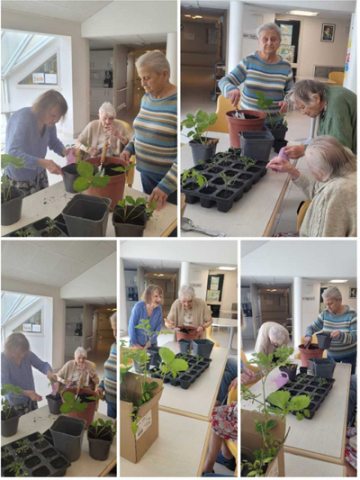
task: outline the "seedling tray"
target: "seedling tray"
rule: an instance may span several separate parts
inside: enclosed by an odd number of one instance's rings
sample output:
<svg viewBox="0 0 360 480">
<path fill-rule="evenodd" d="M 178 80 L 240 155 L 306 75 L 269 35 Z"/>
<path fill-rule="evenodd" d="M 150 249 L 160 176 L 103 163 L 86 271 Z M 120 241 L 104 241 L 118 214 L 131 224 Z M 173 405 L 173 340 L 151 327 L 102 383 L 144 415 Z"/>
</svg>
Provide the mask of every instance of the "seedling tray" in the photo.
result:
<svg viewBox="0 0 360 480">
<path fill-rule="evenodd" d="M 41 219 L 16 230 L 4 236 L 7 237 L 13 237 L 20 238 L 28 236 L 29 237 L 64 237 L 68 235 L 62 230 L 60 224 L 55 220 L 55 225 L 49 234 L 47 227 L 47 222 L 51 221 L 50 217 L 45 217 Z M 24 232 L 28 233 L 28 235 L 23 235 Z"/>
<path fill-rule="evenodd" d="M 194 178 L 189 178 L 182 187 L 182 191 L 185 195 L 187 203 L 192 204 L 199 202 L 202 207 L 207 208 L 215 207 L 222 212 L 226 212 L 230 210 L 236 202 L 258 182 L 262 176 L 266 175 L 266 163 L 258 162 L 253 166 L 246 169 L 242 163 L 235 154 L 230 157 L 218 160 L 218 153 L 216 163 L 206 163 L 195 166 L 194 169 L 206 178 L 208 184 L 200 187 L 197 183 Z"/>
<path fill-rule="evenodd" d="M 1 447 L 1 476 L 16 476 L 11 467 L 17 463 L 21 463 L 21 476 L 34 477 L 64 476 L 67 469 L 71 464 L 46 438 L 38 432 L 32 434 L 10 443 L 5 446 Z M 23 448 L 20 452 L 17 450 L 21 445 L 24 440 L 29 442 L 29 448 Z"/>
<path fill-rule="evenodd" d="M 189 365 L 189 370 L 182 372 L 174 379 L 171 373 L 166 374 L 163 380 L 165 383 L 169 383 L 173 386 L 179 386 L 184 389 L 188 389 L 192 383 L 194 383 L 199 376 L 210 366 L 211 359 L 208 359 L 200 357 L 200 358 L 193 355 L 187 354 L 178 353 L 175 358 L 181 358 L 187 361 Z M 151 376 L 155 378 L 162 378 L 162 376 L 159 372 L 157 368 L 153 368 L 149 370 Z"/>
<path fill-rule="evenodd" d="M 292 396 L 294 396 L 306 394 L 312 397 L 308 408 L 310 412 L 310 416 L 305 418 L 311 419 L 322 403 L 325 399 L 332 388 L 335 381 L 335 379 L 322 378 L 304 374 L 297 374 L 295 381 L 286 383 L 280 390 L 285 391 L 289 391 Z"/>
</svg>

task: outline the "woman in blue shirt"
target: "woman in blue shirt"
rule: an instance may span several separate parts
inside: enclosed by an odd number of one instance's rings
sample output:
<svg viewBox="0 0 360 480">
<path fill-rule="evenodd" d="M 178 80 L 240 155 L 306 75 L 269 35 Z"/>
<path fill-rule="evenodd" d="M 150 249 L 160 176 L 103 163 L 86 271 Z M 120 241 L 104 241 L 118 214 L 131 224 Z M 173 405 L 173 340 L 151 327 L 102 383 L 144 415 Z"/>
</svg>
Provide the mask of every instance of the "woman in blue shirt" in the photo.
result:
<svg viewBox="0 0 360 480">
<path fill-rule="evenodd" d="M 163 320 L 162 309 L 163 293 L 162 288 L 156 285 L 149 285 L 145 290 L 142 296 L 142 300 L 135 304 L 131 312 L 128 329 L 130 340 L 130 346 L 141 348 L 157 345 L 157 336 L 161 329 Z M 144 319 L 150 319 L 151 332 L 156 332 L 149 338 L 148 334 L 143 330 L 135 327 Z"/>
<path fill-rule="evenodd" d="M 55 90 L 49 90 L 41 95 L 32 106 L 20 109 L 11 116 L 7 124 L 5 153 L 23 159 L 25 164 L 23 168 L 16 168 L 9 165 L 5 170 L 5 174 L 10 181 L 11 185 L 19 189 L 27 196 L 49 186 L 46 169 L 51 173 L 61 175 L 61 167 L 51 160 L 45 158 L 48 147 L 63 158 L 67 153 L 67 149 L 57 137 L 56 124 L 66 114 L 68 107 L 65 98 Z"/>
</svg>

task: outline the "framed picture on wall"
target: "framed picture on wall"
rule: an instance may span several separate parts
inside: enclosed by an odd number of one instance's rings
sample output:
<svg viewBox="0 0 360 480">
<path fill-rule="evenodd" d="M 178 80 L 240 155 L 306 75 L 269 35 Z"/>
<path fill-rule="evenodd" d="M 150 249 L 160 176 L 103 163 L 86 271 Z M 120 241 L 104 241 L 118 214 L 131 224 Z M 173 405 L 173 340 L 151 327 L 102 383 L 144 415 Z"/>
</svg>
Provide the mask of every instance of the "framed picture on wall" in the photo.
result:
<svg viewBox="0 0 360 480">
<path fill-rule="evenodd" d="M 321 37 L 321 41 L 324 42 L 334 42 L 335 32 L 336 25 L 334 24 L 324 23 L 322 24 Z"/>
<path fill-rule="evenodd" d="M 357 288 L 351 287 L 349 289 L 349 298 L 356 299 L 357 297 Z"/>
</svg>

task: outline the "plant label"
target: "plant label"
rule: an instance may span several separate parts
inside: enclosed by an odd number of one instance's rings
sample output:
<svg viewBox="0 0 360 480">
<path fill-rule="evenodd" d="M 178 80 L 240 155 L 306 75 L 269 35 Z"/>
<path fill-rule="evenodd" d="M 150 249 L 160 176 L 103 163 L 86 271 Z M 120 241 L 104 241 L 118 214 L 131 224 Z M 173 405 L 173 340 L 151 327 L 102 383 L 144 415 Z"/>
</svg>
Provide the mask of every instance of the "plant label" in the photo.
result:
<svg viewBox="0 0 360 480">
<path fill-rule="evenodd" d="M 136 434 L 136 440 L 139 440 L 144 433 L 149 429 L 152 424 L 152 413 L 150 409 L 139 421 L 138 424 L 138 428 Z"/>
</svg>

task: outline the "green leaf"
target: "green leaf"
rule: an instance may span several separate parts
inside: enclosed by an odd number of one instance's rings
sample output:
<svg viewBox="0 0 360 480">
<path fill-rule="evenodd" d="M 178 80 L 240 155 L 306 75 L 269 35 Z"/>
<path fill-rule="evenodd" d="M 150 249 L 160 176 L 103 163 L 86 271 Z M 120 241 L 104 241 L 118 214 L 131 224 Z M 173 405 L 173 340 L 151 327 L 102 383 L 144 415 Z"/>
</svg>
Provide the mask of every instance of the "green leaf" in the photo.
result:
<svg viewBox="0 0 360 480">
<path fill-rule="evenodd" d="M 2 154 L 1 155 L 1 167 L 2 169 L 10 165 L 15 167 L 16 168 L 20 168 L 24 167 L 25 163 L 23 159 L 4 153 Z"/>
<path fill-rule="evenodd" d="M 85 161 L 80 161 L 76 166 L 77 172 L 83 177 L 90 178 L 92 177 L 94 173 L 94 169 L 93 165 Z"/>
<path fill-rule="evenodd" d="M 188 369 L 188 365 L 187 361 L 183 359 L 175 358 L 171 363 L 171 369 L 176 372 L 186 371 Z"/>
<path fill-rule="evenodd" d="M 290 398 L 290 393 L 287 391 L 277 391 L 270 394 L 267 399 L 272 405 L 281 409 L 285 409 Z"/>
<path fill-rule="evenodd" d="M 131 422 L 131 430 L 134 435 L 135 435 L 138 429 L 138 426 L 137 419 Z"/>
<path fill-rule="evenodd" d="M 77 177 L 73 183 L 73 187 L 76 192 L 81 192 L 89 188 L 89 187 L 91 183 L 91 179 L 86 178 L 82 177 Z"/>
<path fill-rule="evenodd" d="M 159 354 L 163 362 L 167 363 L 165 364 L 170 364 L 175 358 L 175 354 L 169 349 L 165 347 L 163 347 L 159 349 Z"/>
<path fill-rule="evenodd" d="M 110 177 L 105 175 L 106 176 L 96 176 L 98 175 L 94 176 L 92 182 L 92 186 L 99 188 L 103 188 L 103 187 L 107 186 L 110 180 Z"/>
<path fill-rule="evenodd" d="M 134 206 L 136 202 L 134 198 L 131 196 L 126 196 L 125 199 L 128 204 Z"/>
<path fill-rule="evenodd" d="M 308 407 L 310 403 L 310 397 L 307 395 L 300 395 L 292 397 L 289 403 L 289 409 L 292 411 L 299 411 L 304 409 Z"/>
</svg>

